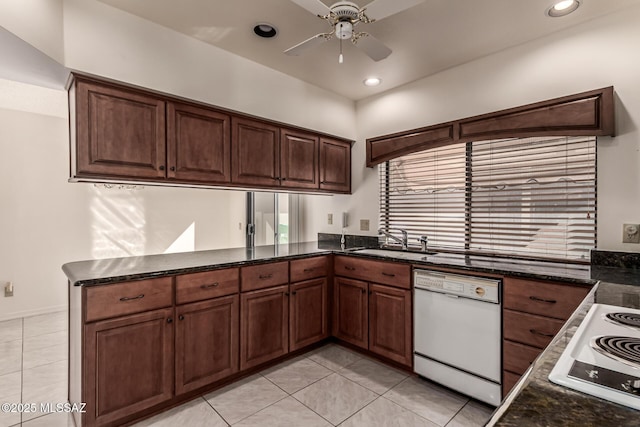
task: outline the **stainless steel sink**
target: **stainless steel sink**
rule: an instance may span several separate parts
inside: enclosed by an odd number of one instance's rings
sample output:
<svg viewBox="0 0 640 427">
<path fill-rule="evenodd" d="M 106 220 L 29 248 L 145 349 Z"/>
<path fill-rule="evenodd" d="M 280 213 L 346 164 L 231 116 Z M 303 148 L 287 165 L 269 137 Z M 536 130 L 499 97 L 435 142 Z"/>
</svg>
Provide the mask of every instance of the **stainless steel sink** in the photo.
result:
<svg viewBox="0 0 640 427">
<path fill-rule="evenodd" d="M 354 251 L 355 253 L 372 255 L 393 258 L 399 259 L 416 260 L 424 260 L 428 256 L 437 255 L 437 252 L 428 251 L 426 252 L 417 252 L 403 251 L 380 249 L 361 249 Z"/>
</svg>

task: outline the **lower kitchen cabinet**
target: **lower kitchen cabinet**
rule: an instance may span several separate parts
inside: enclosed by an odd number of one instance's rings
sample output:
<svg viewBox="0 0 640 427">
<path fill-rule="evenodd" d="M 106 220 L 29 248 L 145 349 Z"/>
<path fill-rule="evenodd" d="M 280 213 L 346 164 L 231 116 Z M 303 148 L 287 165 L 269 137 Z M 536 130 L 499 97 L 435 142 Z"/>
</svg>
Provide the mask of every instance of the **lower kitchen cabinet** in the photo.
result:
<svg viewBox="0 0 640 427">
<path fill-rule="evenodd" d="M 84 330 L 84 365 L 83 386 L 88 412 L 85 419 L 87 425 L 104 425 L 168 400 L 173 396 L 173 372 L 174 356 L 173 345 L 174 333 L 172 308 L 166 308 L 87 324 Z"/>
<path fill-rule="evenodd" d="M 320 278 L 297 283 L 290 285 L 290 307 L 289 330 L 289 350 L 293 351 L 327 338 L 328 334 L 327 297 L 327 278 Z"/>
<path fill-rule="evenodd" d="M 368 350 L 368 300 L 367 296 L 368 286 L 367 282 L 360 281 L 336 276 L 334 290 L 334 310 L 333 335 L 342 340 Z"/>
<path fill-rule="evenodd" d="M 411 291 L 407 289 L 402 289 L 339 277 L 335 277 L 334 327 L 333 334 L 340 339 L 407 366 L 412 366 L 412 314 Z"/>
<path fill-rule="evenodd" d="M 200 302 L 188 304 L 176 308 L 175 367 L 176 380 L 175 385 L 176 395 L 184 393 L 207 385 L 238 372 L 238 336 L 239 298 L 237 294 Z"/>
<path fill-rule="evenodd" d="M 543 350 L 551 341 L 571 314 L 588 293 L 590 289 L 586 287 L 561 283 L 547 282 L 505 276 L 503 283 L 503 398 L 507 394 Z"/>
<path fill-rule="evenodd" d="M 412 366 L 412 313 L 411 290 L 398 289 L 387 286 L 369 284 L 369 350 L 373 352 L 407 366 Z"/>
<path fill-rule="evenodd" d="M 289 325 L 289 285 L 282 285 L 277 287 L 243 293 L 241 299 L 240 370 L 250 368 L 287 354 L 289 345 L 288 339 Z"/>
</svg>

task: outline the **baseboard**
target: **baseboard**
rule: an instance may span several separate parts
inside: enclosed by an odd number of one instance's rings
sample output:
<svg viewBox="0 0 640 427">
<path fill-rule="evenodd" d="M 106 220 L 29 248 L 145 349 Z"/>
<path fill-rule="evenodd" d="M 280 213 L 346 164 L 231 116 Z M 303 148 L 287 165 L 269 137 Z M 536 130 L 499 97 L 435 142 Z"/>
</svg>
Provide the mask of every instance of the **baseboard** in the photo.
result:
<svg viewBox="0 0 640 427">
<path fill-rule="evenodd" d="M 61 305 L 32 310 L 27 310 L 19 312 L 16 312 L 5 315 L 0 315 L 0 321 L 4 321 L 17 319 L 21 318 L 53 313 L 68 310 L 68 306 L 66 305 Z"/>
</svg>

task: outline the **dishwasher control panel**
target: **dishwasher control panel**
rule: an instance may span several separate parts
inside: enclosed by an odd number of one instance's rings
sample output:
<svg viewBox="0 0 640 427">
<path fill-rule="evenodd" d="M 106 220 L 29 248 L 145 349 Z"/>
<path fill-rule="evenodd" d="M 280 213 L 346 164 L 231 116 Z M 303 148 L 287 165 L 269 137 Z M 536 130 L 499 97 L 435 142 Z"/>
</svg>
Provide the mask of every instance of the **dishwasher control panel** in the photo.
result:
<svg viewBox="0 0 640 427">
<path fill-rule="evenodd" d="M 421 289 L 448 294 L 455 296 L 477 299 L 489 302 L 499 303 L 499 293 L 501 281 L 498 279 L 493 279 L 425 270 L 414 270 L 414 288 Z"/>
</svg>

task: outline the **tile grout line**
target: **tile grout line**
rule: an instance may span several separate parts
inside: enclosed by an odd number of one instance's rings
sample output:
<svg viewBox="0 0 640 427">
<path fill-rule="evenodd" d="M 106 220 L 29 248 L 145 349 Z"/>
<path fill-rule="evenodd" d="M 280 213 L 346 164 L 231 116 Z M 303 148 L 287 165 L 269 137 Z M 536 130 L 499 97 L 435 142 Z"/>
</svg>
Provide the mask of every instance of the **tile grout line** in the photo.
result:
<svg viewBox="0 0 640 427">
<path fill-rule="evenodd" d="M 205 395 L 201 395 L 201 397 L 207 404 L 223 421 L 227 426 L 231 426 L 231 425 L 213 406 L 205 397 Z"/>
</svg>

